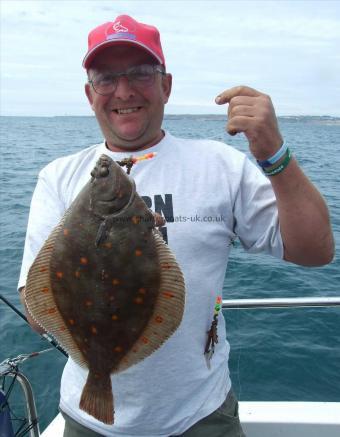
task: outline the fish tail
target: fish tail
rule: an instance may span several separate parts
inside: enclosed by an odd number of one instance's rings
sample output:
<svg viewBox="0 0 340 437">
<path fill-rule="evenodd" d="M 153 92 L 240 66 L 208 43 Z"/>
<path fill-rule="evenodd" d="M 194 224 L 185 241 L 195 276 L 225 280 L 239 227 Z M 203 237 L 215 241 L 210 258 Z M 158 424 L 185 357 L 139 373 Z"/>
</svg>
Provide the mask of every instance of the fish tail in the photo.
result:
<svg viewBox="0 0 340 437">
<path fill-rule="evenodd" d="M 100 375 L 98 373 L 90 371 L 88 375 L 87 380 L 82 392 L 79 407 L 90 415 L 103 423 L 110 424 L 114 423 L 114 413 L 112 389 L 111 383 L 110 374 Z"/>
</svg>

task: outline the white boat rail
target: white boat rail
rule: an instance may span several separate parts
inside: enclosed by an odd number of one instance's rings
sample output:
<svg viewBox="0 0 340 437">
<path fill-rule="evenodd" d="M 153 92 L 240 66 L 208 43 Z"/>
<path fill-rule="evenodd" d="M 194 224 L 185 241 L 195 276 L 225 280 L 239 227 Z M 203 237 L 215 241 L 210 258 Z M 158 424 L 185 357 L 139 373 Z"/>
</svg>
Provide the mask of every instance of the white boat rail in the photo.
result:
<svg viewBox="0 0 340 437">
<path fill-rule="evenodd" d="M 246 309 L 269 308 L 289 308 L 312 307 L 327 307 L 340 306 L 340 297 L 302 297 L 297 298 L 270 298 L 248 299 L 232 299 L 222 300 L 222 309 Z"/>
</svg>

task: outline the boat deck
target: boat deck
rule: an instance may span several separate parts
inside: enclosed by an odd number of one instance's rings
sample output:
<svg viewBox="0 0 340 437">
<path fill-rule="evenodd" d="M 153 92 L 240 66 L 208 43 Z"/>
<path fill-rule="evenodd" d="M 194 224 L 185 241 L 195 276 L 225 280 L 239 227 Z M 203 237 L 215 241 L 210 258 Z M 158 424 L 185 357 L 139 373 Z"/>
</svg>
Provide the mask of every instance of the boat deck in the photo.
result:
<svg viewBox="0 0 340 437">
<path fill-rule="evenodd" d="M 242 425 L 247 437 L 340 437 L 340 402 L 241 402 L 239 403 L 240 417 Z M 42 437 L 63 437 L 64 421 L 60 413 L 42 434 Z"/>
</svg>

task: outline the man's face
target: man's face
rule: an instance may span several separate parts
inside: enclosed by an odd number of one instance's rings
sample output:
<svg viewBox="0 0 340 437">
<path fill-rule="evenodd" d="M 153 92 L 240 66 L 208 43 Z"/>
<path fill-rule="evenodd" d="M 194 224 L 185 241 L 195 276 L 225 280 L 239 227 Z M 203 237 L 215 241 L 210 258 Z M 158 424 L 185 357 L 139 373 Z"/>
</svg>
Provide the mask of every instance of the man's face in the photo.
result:
<svg viewBox="0 0 340 437">
<path fill-rule="evenodd" d="M 171 75 L 167 74 L 166 76 L 156 73 L 154 83 L 150 86 L 141 87 L 137 88 L 130 84 L 126 76 L 120 77 L 115 90 L 112 94 L 103 96 L 95 92 L 91 84 L 87 83 L 84 88 L 89 101 L 99 123 L 109 148 L 116 151 L 136 150 L 149 147 L 157 143 L 163 136 L 161 129 L 164 111 L 164 106 L 167 102 L 171 91 Z M 100 52 L 91 64 L 88 74 L 90 79 L 95 75 L 108 72 L 115 73 L 124 72 L 130 68 L 144 64 L 155 64 L 154 58 L 143 50 L 136 47 L 118 45 L 109 47 Z"/>
</svg>

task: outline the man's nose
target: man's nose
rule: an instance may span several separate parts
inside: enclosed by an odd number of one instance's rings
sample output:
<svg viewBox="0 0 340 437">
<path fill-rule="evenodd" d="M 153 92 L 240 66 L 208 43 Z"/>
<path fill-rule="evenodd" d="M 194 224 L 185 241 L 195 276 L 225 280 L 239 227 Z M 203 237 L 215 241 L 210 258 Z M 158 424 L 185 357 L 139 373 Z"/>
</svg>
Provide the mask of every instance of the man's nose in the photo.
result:
<svg viewBox="0 0 340 437">
<path fill-rule="evenodd" d="M 127 76 L 123 75 L 116 78 L 117 82 L 116 83 L 116 88 L 114 93 L 115 97 L 117 97 L 125 100 L 134 95 L 135 94 L 134 90 L 129 81 Z"/>
</svg>

